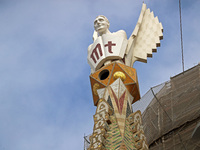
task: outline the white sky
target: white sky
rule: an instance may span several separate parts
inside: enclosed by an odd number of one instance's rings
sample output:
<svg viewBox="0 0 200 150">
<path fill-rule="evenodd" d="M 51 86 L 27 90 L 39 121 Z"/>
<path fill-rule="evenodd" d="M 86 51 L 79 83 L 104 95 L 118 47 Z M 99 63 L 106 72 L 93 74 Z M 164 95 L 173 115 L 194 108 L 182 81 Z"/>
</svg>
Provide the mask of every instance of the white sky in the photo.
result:
<svg viewBox="0 0 200 150">
<path fill-rule="evenodd" d="M 137 22 L 142 5 L 143 0 L 46 0 L 0 0 L 0 108 L 0 150 L 78 150 L 83 149 L 83 136 L 91 133 L 93 126 L 93 117 L 95 110 L 93 103 L 89 79 L 90 69 L 87 63 L 87 46 L 92 43 L 93 25 L 93 21 L 95 17 L 101 14 L 105 15 L 110 21 L 110 31 L 113 32 L 122 29 L 126 31 L 129 38 Z M 147 7 L 154 11 L 154 13 L 162 23 L 164 28 L 164 38 L 161 42 L 161 46 L 156 54 L 155 52 L 152 58 L 148 58 L 148 64 L 136 62 L 134 66 L 137 70 L 141 94 L 143 95 L 152 87 L 168 80 L 173 76 L 182 71 L 181 58 L 178 0 L 145 0 Z M 189 69 L 200 62 L 200 16 L 200 0 L 182 0 L 182 12 L 183 30 L 184 50 L 185 68 Z"/>
</svg>

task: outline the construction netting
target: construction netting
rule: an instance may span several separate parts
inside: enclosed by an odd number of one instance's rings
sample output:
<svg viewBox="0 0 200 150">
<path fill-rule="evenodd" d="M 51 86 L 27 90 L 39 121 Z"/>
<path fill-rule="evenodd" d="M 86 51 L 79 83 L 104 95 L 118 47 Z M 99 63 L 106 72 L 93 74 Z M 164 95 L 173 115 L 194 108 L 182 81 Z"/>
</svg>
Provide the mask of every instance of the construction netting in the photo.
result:
<svg viewBox="0 0 200 150">
<path fill-rule="evenodd" d="M 200 150 L 200 135 L 197 139 L 193 137 L 194 132 L 197 125 L 200 121 L 200 65 L 198 65 L 172 78 L 167 82 L 155 87 L 150 89 L 142 98 L 138 103 L 142 103 L 140 104 L 133 105 L 133 109 L 142 109 L 138 108 L 145 105 L 145 101 L 148 105 L 142 115 L 143 119 L 143 127 L 148 144 L 150 149 L 155 150 Z"/>
</svg>

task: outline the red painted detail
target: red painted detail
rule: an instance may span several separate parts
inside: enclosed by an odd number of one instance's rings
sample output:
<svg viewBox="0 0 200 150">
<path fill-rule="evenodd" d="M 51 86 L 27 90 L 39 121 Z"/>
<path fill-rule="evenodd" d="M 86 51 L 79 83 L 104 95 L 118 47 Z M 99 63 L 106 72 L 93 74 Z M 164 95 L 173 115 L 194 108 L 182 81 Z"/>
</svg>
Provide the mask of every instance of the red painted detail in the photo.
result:
<svg viewBox="0 0 200 150">
<path fill-rule="evenodd" d="M 119 112 L 120 112 L 121 115 L 122 113 L 122 111 L 125 97 L 125 94 L 126 90 L 122 95 L 119 100 L 120 108 Z"/>
<path fill-rule="evenodd" d="M 116 44 L 114 43 L 111 42 L 113 41 L 108 41 L 108 44 L 105 45 L 106 48 L 108 45 L 108 51 L 109 53 L 113 53 L 112 50 L 112 46 L 116 46 Z"/>
<path fill-rule="evenodd" d="M 119 105 L 117 96 L 115 94 L 112 89 L 111 89 L 116 103 L 118 108 L 119 111 Z"/>
<path fill-rule="evenodd" d="M 125 56 L 122 60 L 125 65 Z"/>
<path fill-rule="evenodd" d="M 112 92 L 113 95 L 118 108 L 118 110 L 121 116 L 123 108 L 123 107 L 125 96 L 126 90 L 119 99 L 119 101 L 116 95 L 115 94 L 111 88 Z"/>
<path fill-rule="evenodd" d="M 97 61 L 98 59 L 99 61 L 99 56 L 98 54 L 99 51 L 100 55 L 101 57 L 103 55 L 101 47 L 102 46 L 98 43 L 94 49 L 93 50 L 90 56 L 90 59 L 91 57 L 95 64 Z M 95 53 L 95 57 L 96 55 L 97 60 L 95 59 L 94 55 Z M 97 52 L 97 48 L 98 49 L 98 52 Z"/>
</svg>

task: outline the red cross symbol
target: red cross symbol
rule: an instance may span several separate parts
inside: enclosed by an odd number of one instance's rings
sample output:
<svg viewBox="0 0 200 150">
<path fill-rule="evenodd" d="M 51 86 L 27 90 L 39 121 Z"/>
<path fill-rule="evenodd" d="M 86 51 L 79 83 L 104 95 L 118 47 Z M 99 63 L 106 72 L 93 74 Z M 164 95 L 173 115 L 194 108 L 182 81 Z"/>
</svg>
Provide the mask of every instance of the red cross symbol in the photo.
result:
<svg viewBox="0 0 200 150">
<path fill-rule="evenodd" d="M 108 51 L 109 53 L 113 53 L 112 50 L 112 46 L 116 46 L 116 44 L 114 43 L 111 42 L 113 41 L 108 41 L 108 44 L 105 45 L 106 48 L 108 45 Z"/>
</svg>

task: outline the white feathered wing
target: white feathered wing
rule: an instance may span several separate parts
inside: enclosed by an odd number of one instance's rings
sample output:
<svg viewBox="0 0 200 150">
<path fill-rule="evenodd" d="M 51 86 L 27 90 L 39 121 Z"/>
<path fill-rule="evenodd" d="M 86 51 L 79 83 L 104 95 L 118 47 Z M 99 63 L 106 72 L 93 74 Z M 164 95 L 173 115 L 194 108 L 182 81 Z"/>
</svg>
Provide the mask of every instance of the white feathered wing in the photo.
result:
<svg viewBox="0 0 200 150">
<path fill-rule="evenodd" d="M 143 3 L 142 9 L 137 23 L 135 28 L 133 32 L 128 41 L 128 44 L 125 56 L 125 64 L 131 67 L 132 67 L 135 61 L 147 62 L 147 57 L 152 57 L 152 52 L 156 52 L 158 47 L 160 46 L 160 40 L 163 39 L 163 27 L 162 24 L 161 24 L 156 16 L 155 18 L 153 12 L 150 12 L 150 9 L 146 9 L 146 4 Z"/>
</svg>

